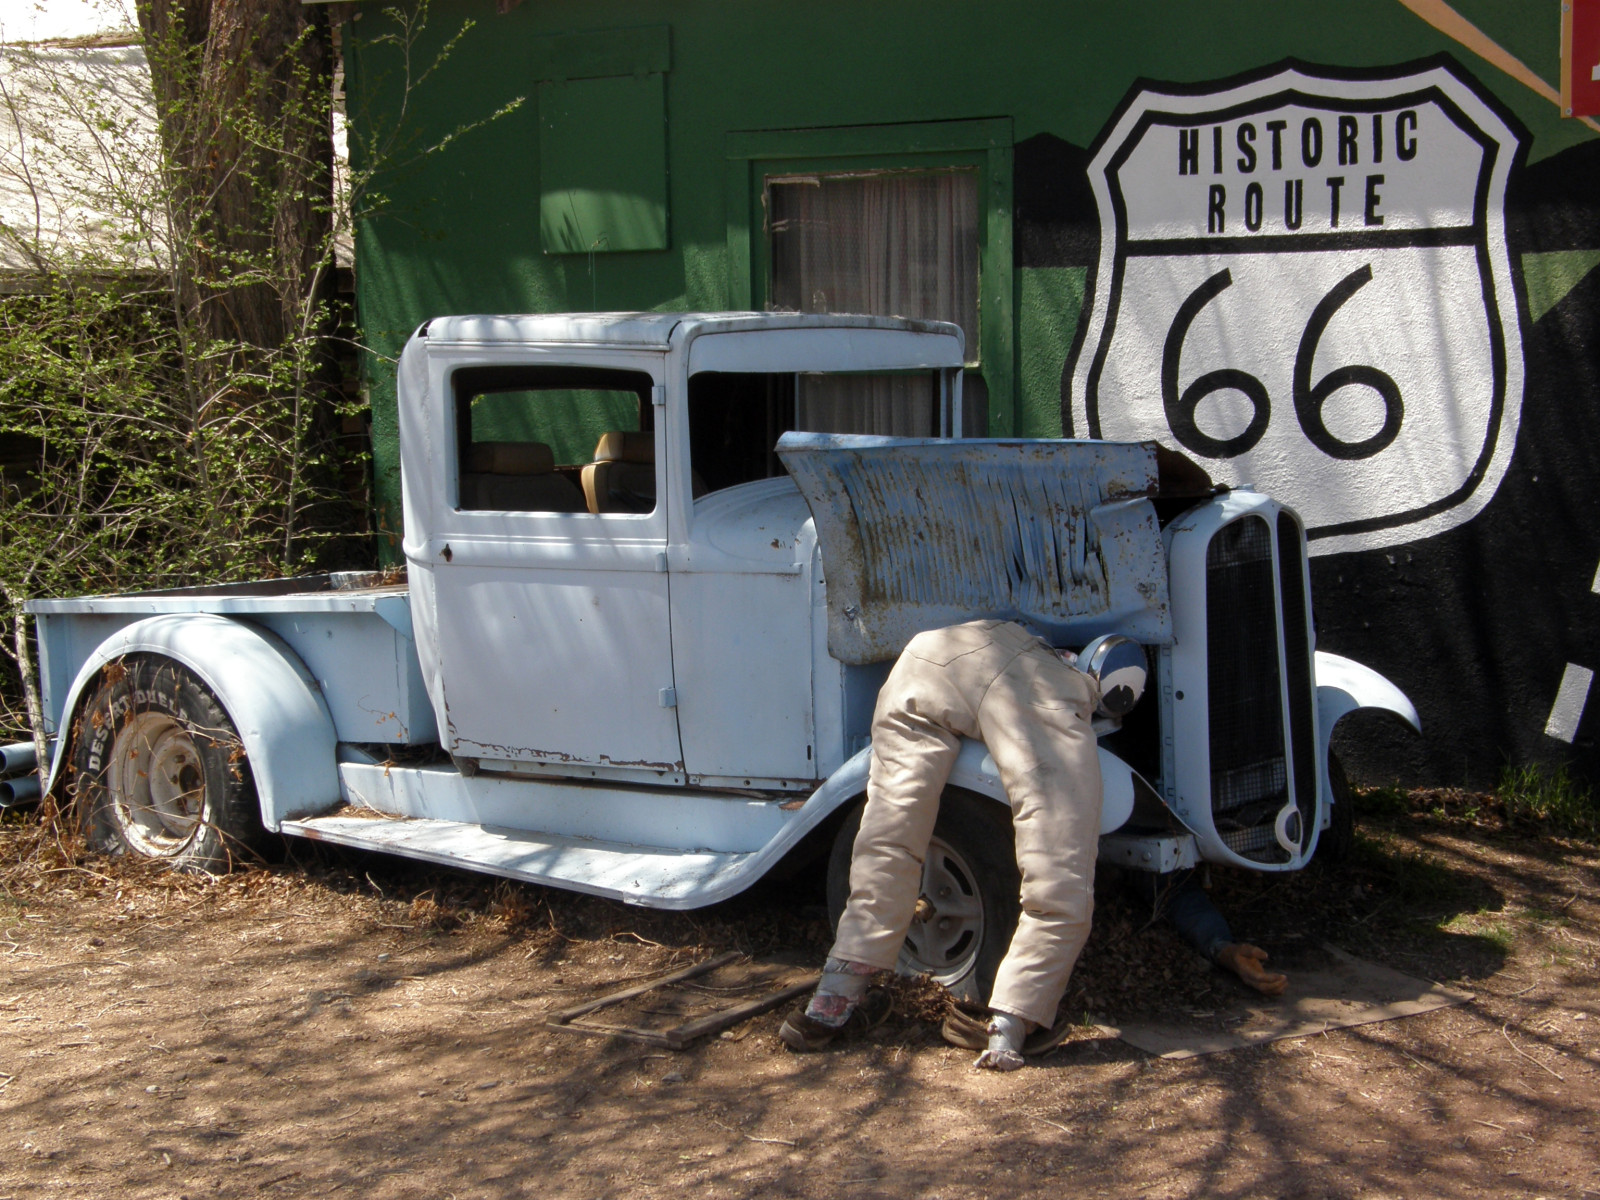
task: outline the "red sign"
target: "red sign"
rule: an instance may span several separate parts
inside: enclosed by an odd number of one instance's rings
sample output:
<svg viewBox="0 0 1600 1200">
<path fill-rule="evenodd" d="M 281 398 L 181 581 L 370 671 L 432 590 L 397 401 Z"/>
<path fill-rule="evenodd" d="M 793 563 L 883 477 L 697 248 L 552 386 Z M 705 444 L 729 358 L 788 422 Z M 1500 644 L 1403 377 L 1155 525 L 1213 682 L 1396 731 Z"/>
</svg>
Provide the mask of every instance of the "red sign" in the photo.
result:
<svg viewBox="0 0 1600 1200">
<path fill-rule="evenodd" d="M 1600 115 L 1600 0 L 1563 0 L 1561 35 L 1561 106 L 1564 116 L 1579 117 Z"/>
</svg>

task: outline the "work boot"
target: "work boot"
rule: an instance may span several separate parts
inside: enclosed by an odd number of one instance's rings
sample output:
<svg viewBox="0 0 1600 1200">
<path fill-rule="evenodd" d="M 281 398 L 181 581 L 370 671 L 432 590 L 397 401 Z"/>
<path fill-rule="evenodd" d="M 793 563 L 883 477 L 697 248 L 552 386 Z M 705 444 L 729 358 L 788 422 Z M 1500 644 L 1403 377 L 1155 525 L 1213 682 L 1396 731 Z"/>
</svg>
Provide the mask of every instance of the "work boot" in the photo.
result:
<svg viewBox="0 0 1600 1200">
<path fill-rule="evenodd" d="M 987 1014 L 976 1014 L 951 1003 L 941 1027 L 941 1035 L 948 1044 L 965 1049 L 984 1051 L 989 1047 L 991 1016 Z M 1072 1024 L 1069 1017 L 1061 1016 L 1053 1027 L 1036 1027 L 1023 1038 L 1018 1051 L 1023 1057 L 1043 1055 L 1056 1048 L 1071 1031 Z"/>
<path fill-rule="evenodd" d="M 780 1028 L 779 1037 L 789 1049 L 796 1052 L 811 1052 L 821 1049 L 847 1028 L 863 1030 L 873 1028 L 887 1017 L 891 1004 L 885 989 L 868 989 L 868 981 L 877 970 L 867 964 L 836 958 L 828 958 L 816 989 L 805 1008 L 791 1013 Z"/>
<path fill-rule="evenodd" d="M 858 1035 L 880 1026 L 892 1012 L 892 997 L 885 987 L 868 988 L 859 1002 L 851 1004 L 840 1025 L 829 1024 L 811 1016 L 807 1010 L 797 1008 L 786 1017 L 779 1031 L 779 1038 L 792 1053 L 808 1053 L 821 1050 L 841 1035 Z"/>
<path fill-rule="evenodd" d="M 974 1062 L 974 1067 L 1007 1072 L 1017 1070 L 1023 1065 L 1022 1048 L 1030 1023 L 1022 1018 L 1003 1012 L 994 1012 L 987 1028 L 988 1039 L 986 1047 Z"/>
</svg>

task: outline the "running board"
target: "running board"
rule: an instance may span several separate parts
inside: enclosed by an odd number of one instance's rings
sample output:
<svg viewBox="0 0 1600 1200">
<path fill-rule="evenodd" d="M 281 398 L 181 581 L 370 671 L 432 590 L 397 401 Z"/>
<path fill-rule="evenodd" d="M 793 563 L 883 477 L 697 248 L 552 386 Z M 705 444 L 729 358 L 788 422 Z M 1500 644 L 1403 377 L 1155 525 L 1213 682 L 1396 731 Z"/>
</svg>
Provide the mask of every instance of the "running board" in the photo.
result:
<svg viewBox="0 0 1600 1200">
<path fill-rule="evenodd" d="M 424 861 L 592 894 L 653 908 L 690 909 L 713 903 L 753 883 L 756 853 L 731 853 L 647 847 L 430 818 L 329 816 L 282 821 L 281 832 L 340 845 L 395 854 Z"/>
</svg>

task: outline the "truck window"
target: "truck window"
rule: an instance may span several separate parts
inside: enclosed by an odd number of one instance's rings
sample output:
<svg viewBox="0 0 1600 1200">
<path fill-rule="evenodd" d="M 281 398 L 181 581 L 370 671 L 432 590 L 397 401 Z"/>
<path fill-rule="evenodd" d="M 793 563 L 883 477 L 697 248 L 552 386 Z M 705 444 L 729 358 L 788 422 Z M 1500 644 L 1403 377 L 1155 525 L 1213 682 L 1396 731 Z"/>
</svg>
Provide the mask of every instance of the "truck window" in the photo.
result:
<svg viewBox="0 0 1600 1200">
<path fill-rule="evenodd" d="M 780 434 L 793 430 L 829 433 L 862 433 L 908 437 L 930 437 L 939 435 L 939 378 L 937 372 L 808 373 L 741 373 L 702 371 L 689 378 L 688 401 L 692 466 L 710 491 L 786 473 L 773 449 Z"/>
<path fill-rule="evenodd" d="M 467 510 L 604 514 L 653 512 L 656 505 L 652 390 L 653 380 L 647 373 L 613 369 L 518 364 L 458 369 L 452 376 L 458 448 L 458 508 Z"/>
</svg>

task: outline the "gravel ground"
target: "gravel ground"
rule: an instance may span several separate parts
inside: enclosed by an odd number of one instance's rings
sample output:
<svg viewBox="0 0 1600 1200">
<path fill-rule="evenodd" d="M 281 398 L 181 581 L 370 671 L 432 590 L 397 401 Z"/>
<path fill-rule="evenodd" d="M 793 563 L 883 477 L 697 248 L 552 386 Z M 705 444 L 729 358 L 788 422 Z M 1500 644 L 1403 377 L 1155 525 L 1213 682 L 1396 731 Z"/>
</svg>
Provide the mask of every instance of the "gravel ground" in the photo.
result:
<svg viewBox="0 0 1600 1200">
<path fill-rule="evenodd" d="M 1465 1007 L 1188 1061 L 1153 1060 L 1093 1027 L 1145 1014 L 1200 1014 L 1239 998 L 1239 984 L 1200 961 L 1114 885 L 1103 889 L 1094 934 L 1064 1004 L 1083 1024 L 1063 1048 L 1009 1077 L 982 1073 L 936 1038 L 937 998 L 926 983 L 902 984 L 898 1015 L 868 1038 L 807 1058 L 781 1051 L 773 1012 L 681 1053 L 545 1028 L 545 1013 L 724 950 L 816 962 L 829 940 L 818 881 L 807 876 L 698 913 L 662 914 L 383 859 L 298 846 L 289 861 L 210 881 L 64 853 L 43 830 L 11 815 L 0 831 L 0 1197 L 448 1197 L 853 1196 L 975 1198 L 1063 1192 L 1114 1196 L 1600 1196 L 1600 852 L 1505 825 L 1483 801 L 1427 792 L 1384 823 L 1365 825 L 1352 861 L 1280 878 L 1216 872 L 1215 895 L 1239 932 L 1273 949 L 1312 938 L 1478 995 Z"/>
</svg>

